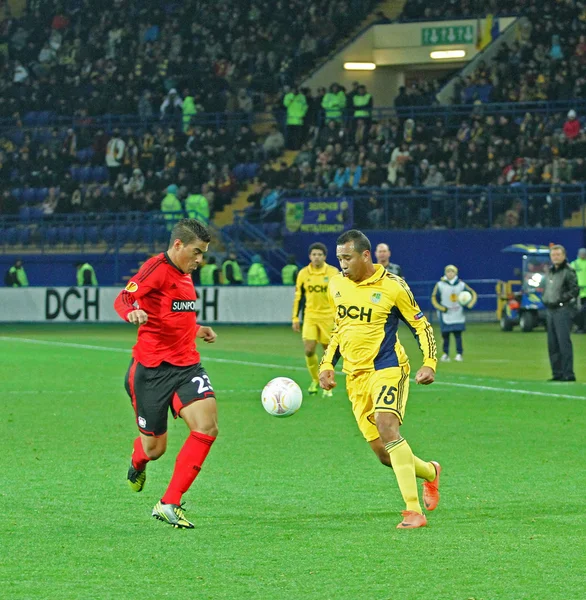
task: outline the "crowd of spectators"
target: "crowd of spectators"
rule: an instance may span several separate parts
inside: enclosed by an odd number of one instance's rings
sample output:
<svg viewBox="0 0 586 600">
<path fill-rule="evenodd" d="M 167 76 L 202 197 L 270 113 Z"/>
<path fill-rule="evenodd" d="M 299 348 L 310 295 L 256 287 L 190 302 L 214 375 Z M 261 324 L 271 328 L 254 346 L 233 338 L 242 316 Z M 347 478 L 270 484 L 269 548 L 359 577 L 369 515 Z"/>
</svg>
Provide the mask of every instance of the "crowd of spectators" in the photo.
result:
<svg viewBox="0 0 586 600">
<path fill-rule="evenodd" d="M 320 56 L 330 51 L 337 41 L 354 28 L 375 4 L 375 0 L 286 0 L 184 0 L 180 2 L 162 2 L 158 0 L 29 0 L 23 18 L 6 18 L 0 25 L 0 43 L 5 49 L 0 54 L 0 118 L 33 111 L 50 111 L 59 115 L 139 114 L 144 117 L 181 112 L 181 99 L 193 98 L 193 110 L 208 112 L 249 112 L 261 106 L 265 94 L 274 94 L 284 85 L 291 85 L 301 71 L 309 69 Z M 177 102 L 168 100 L 168 93 L 174 89 Z"/>
<path fill-rule="evenodd" d="M 208 200 L 210 216 L 232 200 L 242 181 L 253 176 L 261 161 L 278 156 L 284 145 L 283 135 L 273 127 L 268 135 L 259 137 L 245 124 L 236 129 L 190 126 L 186 132 L 160 125 L 143 131 L 130 129 L 124 131 L 114 130 L 110 135 L 102 129 L 79 128 L 34 130 L 20 135 L 17 140 L 0 134 L 0 213 L 29 215 L 29 209 L 33 210 L 32 216 L 49 216 L 55 213 L 144 211 L 157 210 L 168 186 L 176 184 L 181 200 L 192 194 L 202 194 Z M 238 165 L 252 167 L 243 174 L 239 172 Z"/>
<path fill-rule="evenodd" d="M 279 205 L 279 192 L 288 189 L 315 195 L 342 195 L 362 189 L 379 189 L 357 213 L 370 227 L 382 217 L 382 196 L 394 197 L 400 205 L 413 195 L 413 188 L 427 188 L 434 201 L 454 194 L 448 190 L 487 186 L 505 190 L 494 221 L 502 226 L 515 226 L 522 223 L 516 196 L 505 191 L 528 186 L 542 186 L 546 203 L 531 215 L 531 225 L 548 225 L 559 221 L 556 201 L 561 185 L 586 183 L 586 133 L 575 110 L 554 114 L 528 112 L 521 118 L 491 114 L 489 106 L 471 106 L 470 114 L 456 127 L 448 126 L 442 117 L 432 121 L 394 118 L 378 121 L 364 118 L 328 119 L 323 127 L 311 129 L 291 167 L 281 164 L 272 168 L 267 164 L 258 176 L 256 189 L 249 199 L 251 216 L 263 221 L 281 219 L 281 211 L 273 209 Z M 487 196 L 471 193 L 464 218 L 468 226 L 487 225 Z M 436 214 L 415 208 L 416 214 L 409 217 L 418 226 L 448 225 L 454 212 L 441 201 Z M 388 225 L 399 225 L 406 214 L 398 209 Z"/>
<path fill-rule="evenodd" d="M 517 25 L 515 41 L 509 44 L 504 43 L 494 59 L 487 62 L 481 61 L 473 73 L 457 81 L 451 103 L 460 104 L 499 102 L 510 102 L 561 101 L 584 97 L 586 92 L 586 3 L 570 0 L 537 0 L 530 2 L 526 0 L 492 0 L 488 3 L 477 0 L 453 0 L 445 4 L 423 0 L 410 0 L 405 4 L 402 19 L 422 19 L 476 18 L 490 13 L 496 16 L 509 14 L 526 16 L 528 21 Z"/>
</svg>

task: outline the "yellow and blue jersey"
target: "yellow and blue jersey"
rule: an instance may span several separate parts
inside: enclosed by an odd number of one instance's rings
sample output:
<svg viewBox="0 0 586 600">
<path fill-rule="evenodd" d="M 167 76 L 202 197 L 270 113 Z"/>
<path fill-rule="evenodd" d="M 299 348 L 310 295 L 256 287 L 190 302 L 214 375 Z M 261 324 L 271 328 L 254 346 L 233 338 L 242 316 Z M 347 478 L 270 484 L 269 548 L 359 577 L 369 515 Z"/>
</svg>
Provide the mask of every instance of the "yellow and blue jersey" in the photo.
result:
<svg viewBox="0 0 586 600">
<path fill-rule="evenodd" d="M 328 285 L 331 279 L 339 273 L 338 269 L 325 263 L 322 268 L 316 269 L 310 264 L 299 271 L 296 279 L 295 296 L 293 306 L 292 322 L 299 321 L 299 313 L 302 300 L 304 301 L 304 319 L 311 319 L 315 320 L 330 319 L 333 317 L 333 310 L 328 298 Z"/>
<path fill-rule="evenodd" d="M 375 371 L 408 364 L 408 358 L 398 336 L 399 321 L 403 321 L 418 340 L 423 356 L 423 365 L 435 370 L 437 365 L 436 344 L 431 325 L 420 309 L 407 283 L 401 278 L 388 272 L 380 265 L 374 265 L 375 271 L 371 277 L 357 284 L 341 274 L 336 275 L 330 282 L 328 291 L 330 300 L 335 308 L 335 327 L 320 366 L 321 371 L 333 368 L 341 356 L 344 360 L 343 371 L 348 374 L 366 371 Z"/>
</svg>

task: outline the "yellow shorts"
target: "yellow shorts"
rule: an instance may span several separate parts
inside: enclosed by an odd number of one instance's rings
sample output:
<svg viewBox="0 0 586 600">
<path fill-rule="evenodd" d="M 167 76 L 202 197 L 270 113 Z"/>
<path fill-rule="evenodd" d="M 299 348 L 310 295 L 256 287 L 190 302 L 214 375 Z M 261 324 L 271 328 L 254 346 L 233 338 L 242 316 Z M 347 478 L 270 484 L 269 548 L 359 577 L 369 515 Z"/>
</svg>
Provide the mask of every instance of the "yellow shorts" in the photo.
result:
<svg viewBox="0 0 586 600">
<path fill-rule="evenodd" d="M 331 333 L 334 327 L 334 319 L 315 320 L 307 317 L 303 322 L 302 329 L 302 340 L 316 341 L 324 345 L 329 344 Z"/>
<path fill-rule="evenodd" d="M 375 412 L 391 412 L 396 415 L 402 424 L 409 391 L 409 364 L 397 367 L 392 367 L 376 371 L 367 371 L 347 376 L 346 382 L 347 392 L 357 424 L 366 441 L 370 442 L 380 437 L 375 422 Z"/>
</svg>

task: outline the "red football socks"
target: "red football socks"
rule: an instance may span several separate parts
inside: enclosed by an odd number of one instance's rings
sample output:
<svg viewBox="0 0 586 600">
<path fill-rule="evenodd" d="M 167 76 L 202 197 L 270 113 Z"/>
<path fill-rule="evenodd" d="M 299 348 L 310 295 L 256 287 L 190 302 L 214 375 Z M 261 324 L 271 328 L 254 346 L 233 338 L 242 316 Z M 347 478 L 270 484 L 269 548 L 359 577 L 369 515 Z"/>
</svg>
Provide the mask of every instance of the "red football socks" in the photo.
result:
<svg viewBox="0 0 586 600">
<path fill-rule="evenodd" d="M 166 492 L 161 501 L 166 504 L 180 504 L 182 496 L 190 487 L 197 476 L 216 438 L 196 431 L 192 431 L 180 451 L 177 457 L 173 474 L 170 483 Z"/>
<path fill-rule="evenodd" d="M 132 460 L 132 464 L 135 469 L 139 471 L 143 471 L 150 460 L 144 451 L 141 438 L 140 436 L 134 440 L 133 449 Z"/>
</svg>

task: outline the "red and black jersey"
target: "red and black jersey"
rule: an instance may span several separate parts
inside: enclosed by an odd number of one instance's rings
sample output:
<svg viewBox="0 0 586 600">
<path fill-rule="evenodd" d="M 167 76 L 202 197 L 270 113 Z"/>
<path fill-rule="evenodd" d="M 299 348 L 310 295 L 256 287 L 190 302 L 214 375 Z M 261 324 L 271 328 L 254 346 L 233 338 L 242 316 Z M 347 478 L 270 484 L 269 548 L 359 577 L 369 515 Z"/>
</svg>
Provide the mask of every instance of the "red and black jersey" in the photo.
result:
<svg viewBox="0 0 586 600">
<path fill-rule="evenodd" d="M 136 275 L 116 298 L 114 307 L 123 320 L 127 320 L 130 312 L 139 308 L 145 311 L 148 316 L 147 322 L 139 327 L 137 341 L 133 349 L 133 356 L 138 362 L 147 367 L 155 367 L 164 362 L 178 366 L 193 365 L 200 362 L 200 356 L 196 349 L 195 338 L 199 326 L 196 322 L 195 304 L 196 294 L 191 276 L 182 272 L 178 267 L 174 265 L 166 253 L 161 253 L 145 262 Z"/>
</svg>

